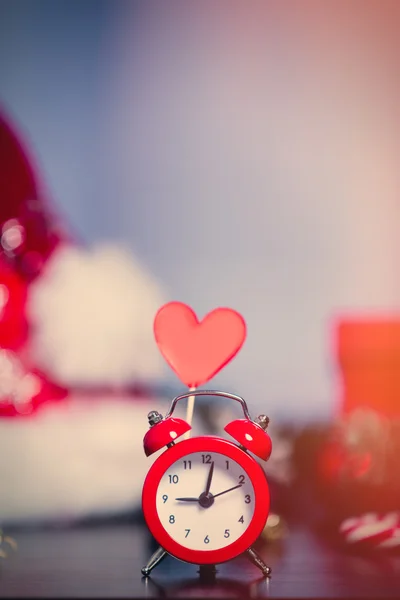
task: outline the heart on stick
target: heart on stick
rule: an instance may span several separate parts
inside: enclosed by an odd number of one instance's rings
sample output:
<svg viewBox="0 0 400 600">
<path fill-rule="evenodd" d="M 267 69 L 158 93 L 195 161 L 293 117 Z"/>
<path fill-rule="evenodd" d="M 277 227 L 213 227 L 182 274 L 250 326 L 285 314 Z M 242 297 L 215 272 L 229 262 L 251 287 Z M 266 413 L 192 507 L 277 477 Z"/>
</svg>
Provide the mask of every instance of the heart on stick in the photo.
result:
<svg viewBox="0 0 400 600">
<path fill-rule="evenodd" d="M 170 302 L 161 307 L 156 315 L 154 323 L 154 335 L 161 353 L 166 361 L 175 372 L 181 381 L 190 388 L 196 388 L 208 381 L 233 359 L 244 343 L 246 336 L 246 324 L 242 316 L 234 310 L 229 308 L 217 308 L 206 315 L 200 322 L 193 310 L 186 304 L 179 302 Z"/>
</svg>

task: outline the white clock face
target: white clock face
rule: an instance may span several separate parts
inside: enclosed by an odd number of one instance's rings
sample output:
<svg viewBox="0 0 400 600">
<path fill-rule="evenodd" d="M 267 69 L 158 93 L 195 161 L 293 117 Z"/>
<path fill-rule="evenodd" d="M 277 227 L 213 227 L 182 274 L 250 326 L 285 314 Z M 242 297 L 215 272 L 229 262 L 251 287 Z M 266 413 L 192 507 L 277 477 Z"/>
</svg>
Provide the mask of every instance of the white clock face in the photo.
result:
<svg viewBox="0 0 400 600">
<path fill-rule="evenodd" d="M 157 512 L 162 525 L 174 541 L 192 550 L 203 550 L 207 551 L 219 549 L 231 544 L 243 535 L 250 524 L 254 513 L 255 500 L 253 486 L 247 473 L 237 462 L 222 454 L 197 452 L 189 454 L 178 460 L 165 472 L 158 485 L 156 502 Z M 207 482 L 211 476 L 211 483 L 209 492 L 205 498 Z"/>
</svg>

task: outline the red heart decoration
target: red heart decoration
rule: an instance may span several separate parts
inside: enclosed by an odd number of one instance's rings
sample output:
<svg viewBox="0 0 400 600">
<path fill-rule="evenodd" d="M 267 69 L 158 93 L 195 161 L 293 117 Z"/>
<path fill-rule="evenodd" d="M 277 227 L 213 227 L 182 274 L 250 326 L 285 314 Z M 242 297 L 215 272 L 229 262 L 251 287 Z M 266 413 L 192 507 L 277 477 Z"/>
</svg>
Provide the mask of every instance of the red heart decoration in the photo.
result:
<svg viewBox="0 0 400 600">
<path fill-rule="evenodd" d="M 187 305 L 179 302 L 169 302 L 159 309 L 154 322 L 154 330 L 155 338 L 162 355 L 184 384 L 191 388 L 196 388 L 209 380 L 221 370 L 238 352 L 246 339 L 246 324 L 242 316 L 237 312 L 228 308 L 218 308 L 209 312 L 200 323 L 194 311 Z"/>
</svg>

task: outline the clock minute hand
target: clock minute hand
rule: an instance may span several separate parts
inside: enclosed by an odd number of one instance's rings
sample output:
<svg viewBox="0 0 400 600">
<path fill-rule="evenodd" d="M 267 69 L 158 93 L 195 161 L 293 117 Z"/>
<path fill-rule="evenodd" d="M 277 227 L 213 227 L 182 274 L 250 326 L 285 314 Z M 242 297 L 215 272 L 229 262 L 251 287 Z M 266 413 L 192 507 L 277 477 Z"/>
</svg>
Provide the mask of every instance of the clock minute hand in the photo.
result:
<svg viewBox="0 0 400 600">
<path fill-rule="evenodd" d="M 206 491 L 205 493 L 201 494 L 201 497 L 197 498 L 193 497 L 183 497 L 175 498 L 176 501 L 191 502 L 199 502 L 202 496 L 210 493 Z M 211 498 L 215 498 L 239 488 L 244 484 L 238 484 L 238 485 L 218 493 L 219 494 L 210 494 Z M 213 471 L 213 467 L 214 463 L 212 463 L 208 477 L 206 490 L 210 488 Z"/>
<path fill-rule="evenodd" d="M 211 465 L 208 476 L 207 480 L 206 487 L 204 494 L 207 495 L 209 494 L 212 480 L 214 469 L 214 462 L 212 462 Z"/>
<path fill-rule="evenodd" d="M 213 497 L 215 498 L 221 495 L 225 494 L 241 487 L 242 487 L 243 484 L 239 484 L 235 486 L 217 494 L 214 494 Z"/>
</svg>

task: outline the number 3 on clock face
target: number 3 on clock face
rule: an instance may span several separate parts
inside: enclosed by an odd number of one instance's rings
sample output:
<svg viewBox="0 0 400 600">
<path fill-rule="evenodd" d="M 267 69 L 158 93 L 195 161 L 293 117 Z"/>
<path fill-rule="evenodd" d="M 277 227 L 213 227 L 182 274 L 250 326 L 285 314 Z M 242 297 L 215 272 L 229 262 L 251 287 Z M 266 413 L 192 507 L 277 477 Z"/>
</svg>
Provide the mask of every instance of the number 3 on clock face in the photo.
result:
<svg viewBox="0 0 400 600">
<path fill-rule="evenodd" d="M 163 548 L 178 559 L 197 564 L 216 564 L 230 560 L 243 552 L 253 544 L 264 528 L 269 513 L 269 490 L 264 472 L 259 464 L 248 454 L 232 442 L 219 438 L 208 436 L 185 440 L 165 451 L 152 466 L 145 480 L 142 500 L 144 516 L 150 531 Z"/>
</svg>

